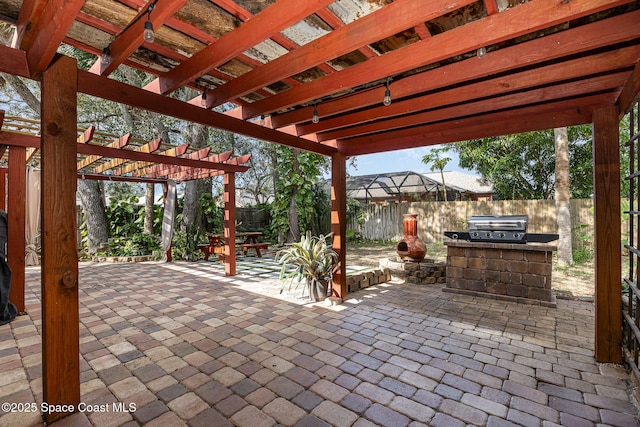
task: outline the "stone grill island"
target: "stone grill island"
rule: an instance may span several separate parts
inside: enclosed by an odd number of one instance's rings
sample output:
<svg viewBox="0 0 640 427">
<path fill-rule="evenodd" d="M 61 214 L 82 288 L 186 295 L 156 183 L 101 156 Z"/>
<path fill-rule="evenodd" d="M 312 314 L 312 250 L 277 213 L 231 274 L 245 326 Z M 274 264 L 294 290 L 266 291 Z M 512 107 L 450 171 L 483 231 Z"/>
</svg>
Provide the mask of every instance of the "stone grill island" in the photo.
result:
<svg viewBox="0 0 640 427">
<path fill-rule="evenodd" d="M 498 299 L 556 307 L 556 300 L 551 289 L 551 281 L 553 252 L 557 250 L 557 245 L 531 243 L 523 244 L 482 242 L 455 240 L 445 242 L 447 249 L 446 285 L 443 290 L 447 292 L 481 296 Z"/>
</svg>

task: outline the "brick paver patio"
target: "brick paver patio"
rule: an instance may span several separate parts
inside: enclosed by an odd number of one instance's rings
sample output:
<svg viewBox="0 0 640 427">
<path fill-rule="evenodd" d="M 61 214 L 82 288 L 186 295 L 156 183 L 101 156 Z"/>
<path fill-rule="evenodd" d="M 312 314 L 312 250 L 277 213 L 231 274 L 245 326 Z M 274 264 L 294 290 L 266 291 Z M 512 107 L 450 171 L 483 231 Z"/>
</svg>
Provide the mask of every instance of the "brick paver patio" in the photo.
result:
<svg viewBox="0 0 640 427">
<path fill-rule="evenodd" d="M 226 279 L 214 263 L 84 264 L 80 266 L 81 340 L 81 401 L 90 408 L 58 422 L 55 426 L 295 426 L 466 426 L 639 426 L 628 374 L 622 366 L 597 364 L 593 359 L 594 309 L 590 302 L 558 300 L 558 309 L 445 293 L 439 285 L 420 286 L 391 283 L 360 290 L 341 306 L 307 305 L 296 295 L 279 295 L 278 280 L 244 274 Z M 41 404 L 42 399 L 40 287 L 38 267 L 27 270 L 27 315 L 0 327 L 0 402 Z M 0 413 L 0 426 L 41 425 L 41 413 Z"/>
</svg>

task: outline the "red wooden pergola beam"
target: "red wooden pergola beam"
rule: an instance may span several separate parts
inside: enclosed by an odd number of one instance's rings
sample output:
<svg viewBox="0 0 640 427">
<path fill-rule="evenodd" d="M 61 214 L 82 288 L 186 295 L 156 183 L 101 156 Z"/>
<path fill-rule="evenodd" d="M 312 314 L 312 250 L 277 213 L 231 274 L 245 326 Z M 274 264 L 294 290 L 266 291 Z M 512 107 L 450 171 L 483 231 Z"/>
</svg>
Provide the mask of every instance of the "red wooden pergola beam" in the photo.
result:
<svg viewBox="0 0 640 427">
<path fill-rule="evenodd" d="M 158 177 L 162 176 L 168 179 L 173 179 L 181 181 L 204 178 L 220 175 L 222 173 L 214 170 L 202 168 L 190 168 L 181 166 L 163 165 L 158 165 L 147 169 Z M 246 154 L 242 156 L 230 159 L 229 159 L 231 152 L 228 152 L 202 159 L 204 161 L 216 163 L 221 159 L 224 158 L 220 163 L 232 165 L 241 165 L 245 164 L 250 160 L 251 154 Z"/>
<path fill-rule="evenodd" d="M 26 52 L 21 50 L 2 45 L 0 45 L 0 71 L 22 77 L 29 78 L 29 72 L 26 55 Z"/>
<path fill-rule="evenodd" d="M 619 108 L 619 119 L 629 112 L 638 101 L 640 101 L 640 63 L 636 63 L 633 71 L 624 86 L 616 102 Z"/>
<path fill-rule="evenodd" d="M 47 2 L 40 11 L 37 26 L 34 32 L 34 36 L 27 50 L 27 61 L 29 65 L 29 72 L 31 76 L 36 77 L 40 75 L 49 65 L 56 54 L 58 48 L 68 32 L 83 4 L 85 0 L 68 0 L 63 2 L 51 1 Z"/>
<path fill-rule="evenodd" d="M 511 108 L 515 106 L 526 106 L 598 92 L 619 89 L 627 79 L 630 71 L 623 71 L 613 74 L 603 75 L 584 80 L 580 86 L 568 83 L 560 84 L 550 87 L 537 87 L 508 95 L 461 104 L 430 110 L 420 113 L 396 117 L 323 133 L 318 135 L 320 140 L 329 139 L 341 139 L 414 126 L 416 122 L 425 124 L 448 120 Z"/>
<path fill-rule="evenodd" d="M 95 131 L 96 130 L 95 126 L 91 125 L 77 138 L 77 142 L 80 143 L 88 143 L 92 141 L 94 137 Z"/>
<path fill-rule="evenodd" d="M 78 69 L 78 86 L 80 92 L 105 99 L 192 122 L 214 127 L 247 136 L 276 143 L 290 147 L 325 155 L 329 155 L 335 152 L 335 148 L 284 133 L 230 117 L 224 114 L 194 106 L 179 100 L 154 93 L 84 71 Z"/>
<path fill-rule="evenodd" d="M 416 147 L 447 143 L 488 137 L 521 133 L 531 131 L 590 123 L 592 110 L 605 105 L 609 105 L 616 100 L 616 92 L 608 93 L 581 98 L 549 103 L 525 108 L 515 108 L 510 110 L 443 122 L 401 130 L 392 133 L 392 139 L 385 134 L 369 135 L 337 141 L 339 150 L 349 156 L 376 153 Z M 500 128 L 494 123 L 501 123 Z"/>
<path fill-rule="evenodd" d="M 111 57 L 111 61 L 107 64 L 102 63 L 99 57 L 89 71 L 101 75 L 108 75 L 113 71 L 131 55 L 144 41 L 142 36 L 146 21 L 147 7 L 143 7 L 138 13 L 134 19 L 135 23 L 119 34 L 113 42 L 109 46 Z M 164 22 L 175 14 L 186 2 L 186 0 L 174 0 L 172 1 L 155 3 L 152 11 L 149 15 L 149 19 L 156 29 L 160 27 Z"/>
<path fill-rule="evenodd" d="M 146 86 L 145 89 L 158 93 L 166 94 L 205 74 L 210 70 L 232 59 L 239 54 L 261 42 L 270 36 L 283 30 L 301 20 L 318 9 L 332 3 L 333 0 L 307 0 L 303 2 L 296 0 L 282 0 L 271 5 L 236 29 L 225 34 L 214 43 L 195 54 L 189 59 Z"/>
<path fill-rule="evenodd" d="M 170 171 L 181 167 L 170 165 L 156 165 L 145 168 L 144 172 L 136 171 L 133 175 L 142 175 L 150 177 L 157 178 L 167 174 L 169 170 Z M 197 160 L 205 159 L 209 154 L 211 150 L 211 147 L 206 147 L 183 157 L 187 158 Z"/>
<path fill-rule="evenodd" d="M 330 117 L 317 124 L 310 123 L 297 126 L 300 134 L 308 134 L 318 132 L 315 136 L 318 141 L 327 140 L 331 130 L 345 128 L 358 124 L 362 125 L 372 121 L 408 114 L 418 110 L 428 110 L 461 103 L 467 103 L 474 99 L 485 99 L 535 87 L 546 87 L 553 88 L 554 83 L 583 77 L 583 76 L 615 71 L 626 67 L 640 55 L 640 46 L 632 46 L 622 49 L 585 57 L 519 72 L 463 86 L 436 92 L 431 92 L 425 95 L 394 102 L 388 106 L 381 105 L 371 109 Z"/>
<path fill-rule="evenodd" d="M 486 9 L 488 15 L 493 15 L 497 13 L 498 13 L 498 8 L 496 2 L 496 0 L 484 0 L 485 9 Z"/>
<path fill-rule="evenodd" d="M 207 107 L 211 108 L 246 94 L 280 80 L 286 75 L 290 76 L 299 73 L 319 64 L 359 49 L 359 48 L 412 27 L 418 24 L 432 19 L 472 2 L 472 0 L 461 0 L 452 6 L 449 0 L 407 0 L 402 2 L 395 2 L 355 21 L 349 25 L 338 28 L 311 43 L 306 44 L 291 52 L 281 56 L 214 89 L 207 98 Z M 256 116 L 244 114 L 244 119 Z M 337 72 L 330 75 L 335 76 L 343 73 Z M 366 75 L 360 78 L 370 80 Z M 247 111 L 253 111 L 250 104 Z M 299 87 L 303 89 L 306 85 Z"/>
<path fill-rule="evenodd" d="M 16 35 L 14 36 L 13 47 L 20 47 L 23 51 L 27 51 L 31 45 L 36 34 L 34 30 L 37 28 L 42 11 L 48 0 L 26 0 L 22 2 L 16 26 Z"/>
<path fill-rule="evenodd" d="M 99 166 L 94 169 L 93 173 L 101 173 L 119 166 L 127 162 L 127 158 L 119 157 L 120 158 L 115 158 L 109 161 L 104 164 Z M 133 152 L 152 153 L 156 151 L 160 148 L 161 138 L 158 138 L 132 150 L 128 150 L 128 152 Z"/>
<path fill-rule="evenodd" d="M 86 71 L 78 70 L 78 84 L 79 92 L 135 107 L 181 119 L 225 130 L 247 136 L 323 155 L 329 155 L 336 152 L 335 148 L 257 125 L 219 113 L 194 106 L 179 100 L 152 93 L 108 78 L 90 73 Z M 0 71 L 29 78 L 24 52 L 4 46 L 0 46 Z"/>
<path fill-rule="evenodd" d="M 528 2 L 498 14 L 487 17 L 450 30 L 362 63 L 357 64 L 339 72 L 317 79 L 300 87 L 286 91 L 241 107 L 242 118 L 247 119 L 302 104 L 343 91 L 345 87 L 354 87 L 427 65 L 475 50 L 488 44 L 492 44 L 507 40 L 591 14 L 612 7 L 629 2 L 630 0 L 586 0 L 579 3 L 535 2 Z M 381 86 L 379 102 L 381 102 L 384 89 Z M 251 73 L 247 73 L 233 81 L 238 81 Z"/>
<path fill-rule="evenodd" d="M 151 165 L 152 163 L 148 162 L 144 162 L 138 161 L 121 167 L 113 171 L 113 175 L 122 175 L 133 172 Z M 158 153 L 158 155 L 173 157 L 181 156 L 187 151 L 189 147 L 188 143 L 175 147 L 171 148 L 162 152 Z"/>
<path fill-rule="evenodd" d="M 164 184 L 166 181 L 166 179 L 159 179 L 147 177 L 116 176 L 102 174 L 78 173 L 77 175 L 77 179 L 99 180 L 103 181 L 126 182 L 145 183 Z"/>
<path fill-rule="evenodd" d="M 225 172 L 245 172 L 250 167 L 225 163 L 218 163 L 167 156 L 130 150 L 112 148 L 101 146 L 82 144 L 77 144 L 77 152 L 82 154 L 93 155 L 98 155 L 115 159 L 142 161 L 146 161 L 159 164 L 170 164 L 195 168 L 219 170 Z M 31 147 L 40 148 L 40 138 L 36 136 L 9 132 L 4 131 L 0 131 L 0 144 L 5 144 L 11 146 Z"/>
<path fill-rule="evenodd" d="M 114 141 L 107 145 L 108 147 L 115 148 L 123 148 L 129 144 L 132 137 L 132 133 L 127 133 L 119 138 L 118 140 Z M 90 165 L 94 163 L 98 160 L 102 158 L 101 156 L 97 156 L 88 156 L 77 163 L 77 169 L 79 170 Z M 83 137 L 83 141 L 77 141 L 80 142 L 87 143 L 91 140 L 85 140 Z"/>
<path fill-rule="evenodd" d="M 146 161 L 159 164 L 169 164 L 200 168 L 221 170 L 227 172 L 243 172 L 249 169 L 249 167 L 233 165 L 225 163 L 217 163 L 194 160 L 177 157 L 173 157 L 128 150 L 122 150 L 99 146 L 85 145 L 78 145 L 78 152 L 85 154 L 97 154 L 106 157 L 110 157 L 138 161 Z"/>
<path fill-rule="evenodd" d="M 397 99 L 423 92 L 454 85 L 527 66 L 528 67 L 544 62 L 630 40 L 638 36 L 634 24 L 640 21 L 640 10 L 627 14 L 607 19 L 533 40 L 514 46 L 487 53 L 482 59 L 472 58 L 447 65 L 393 82 L 391 86 L 392 96 Z M 318 125 L 304 127 L 310 131 L 321 131 L 324 125 L 331 123 L 331 116 L 381 103 L 384 88 L 362 92 L 334 101 L 327 101 L 317 105 L 321 119 Z M 296 123 L 309 122 L 312 115 L 312 107 L 297 109 L 291 112 L 271 116 L 272 127 L 279 128 Z M 237 117 L 240 108 L 226 113 Z M 389 108 L 393 108 L 398 101 L 394 101 Z"/>
</svg>

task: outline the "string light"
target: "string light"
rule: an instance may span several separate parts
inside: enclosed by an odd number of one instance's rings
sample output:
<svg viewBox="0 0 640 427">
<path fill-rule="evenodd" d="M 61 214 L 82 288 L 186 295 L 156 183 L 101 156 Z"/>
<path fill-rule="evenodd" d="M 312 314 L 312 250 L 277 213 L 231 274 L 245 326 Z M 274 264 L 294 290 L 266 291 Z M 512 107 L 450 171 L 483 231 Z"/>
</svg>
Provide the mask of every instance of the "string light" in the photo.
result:
<svg viewBox="0 0 640 427">
<path fill-rule="evenodd" d="M 485 56 L 487 52 L 486 47 L 481 47 L 477 49 L 477 57 L 480 58 L 481 58 Z"/>
<path fill-rule="evenodd" d="M 205 88 L 202 93 L 201 100 L 201 105 L 204 107 L 208 106 L 207 105 L 207 99 L 206 88 Z"/>
<path fill-rule="evenodd" d="M 155 2 L 150 4 L 147 10 L 147 20 L 144 25 L 144 29 L 143 36 L 145 42 L 152 43 L 154 42 L 155 38 L 154 30 L 152 22 L 150 20 L 150 15 L 155 5 Z"/>
<path fill-rule="evenodd" d="M 312 120 L 313 123 L 316 124 L 319 122 L 319 117 L 317 109 L 317 100 L 314 104 Z"/>
<path fill-rule="evenodd" d="M 100 55 L 100 60 L 103 65 L 108 65 L 111 61 L 111 54 L 109 46 L 108 46 L 104 48 L 103 49 L 101 57 Z"/>
<path fill-rule="evenodd" d="M 383 105 L 385 106 L 389 106 L 391 103 L 390 83 L 391 79 L 389 76 L 386 81 L 386 88 L 384 97 L 383 101 Z"/>
</svg>

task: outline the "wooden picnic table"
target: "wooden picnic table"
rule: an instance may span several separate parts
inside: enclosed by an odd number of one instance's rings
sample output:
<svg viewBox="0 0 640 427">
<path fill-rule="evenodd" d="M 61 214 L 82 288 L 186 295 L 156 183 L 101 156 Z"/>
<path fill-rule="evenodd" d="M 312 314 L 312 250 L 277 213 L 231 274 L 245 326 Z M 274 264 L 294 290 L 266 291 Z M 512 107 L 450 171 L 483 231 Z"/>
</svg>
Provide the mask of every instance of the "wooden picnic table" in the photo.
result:
<svg viewBox="0 0 640 427">
<path fill-rule="evenodd" d="M 235 246 L 242 249 L 243 256 L 246 256 L 248 249 L 254 249 L 258 257 L 262 256 L 261 250 L 268 249 L 269 243 L 258 242 L 258 238 L 264 235 L 262 232 L 236 232 L 236 238 L 238 241 Z M 198 249 L 205 254 L 205 260 L 207 260 L 212 253 L 217 254 L 222 262 L 224 259 L 224 234 L 214 234 L 208 236 L 209 241 L 209 245 L 199 245 Z"/>
</svg>

